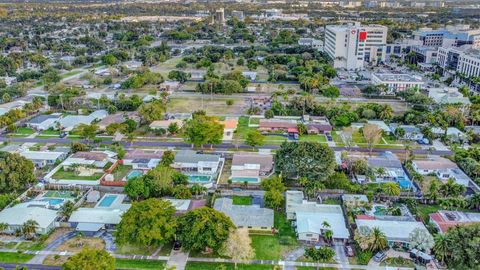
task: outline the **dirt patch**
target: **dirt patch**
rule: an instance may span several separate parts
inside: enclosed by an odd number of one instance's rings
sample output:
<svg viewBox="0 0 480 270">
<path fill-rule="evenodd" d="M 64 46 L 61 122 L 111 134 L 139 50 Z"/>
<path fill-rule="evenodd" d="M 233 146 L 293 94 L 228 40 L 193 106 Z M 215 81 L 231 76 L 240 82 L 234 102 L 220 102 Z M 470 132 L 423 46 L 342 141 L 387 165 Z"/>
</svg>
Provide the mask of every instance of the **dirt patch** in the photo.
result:
<svg viewBox="0 0 480 270">
<path fill-rule="evenodd" d="M 69 240 L 65 242 L 54 250 L 59 251 L 64 251 L 77 253 L 81 251 L 82 249 L 86 248 L 105 249 L 105 244 L 102 238 L 98 238 L 75 237 L 75 238 Z M 48 255 L 43 262 L 43 264 L 50 265 L 61 265 L 66 262 L 69 256 L 52 255 Z"/>
</svg>

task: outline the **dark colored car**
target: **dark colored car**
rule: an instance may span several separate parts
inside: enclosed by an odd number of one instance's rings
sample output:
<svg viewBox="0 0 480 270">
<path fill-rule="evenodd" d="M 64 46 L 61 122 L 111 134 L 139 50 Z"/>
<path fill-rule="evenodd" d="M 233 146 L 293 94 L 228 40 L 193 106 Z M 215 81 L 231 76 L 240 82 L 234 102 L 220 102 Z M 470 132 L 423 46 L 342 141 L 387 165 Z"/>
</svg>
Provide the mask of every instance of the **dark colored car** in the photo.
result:
<svg viewBox="0 0 480 270">
<path fill-rule="evenodd" d="M 61 134 L 60 132 L 59 138 L 64 138 L 68 135 L 67 134 L 66 132 L 62 132 Z"/>
<path fill-rule="evenodd" d="M 379 262 L 383 261 L 386 257 L 387 256 L 384 252 L 380 251 L 381 252 L 376 253 L 374 257 L 373 258 L 375 262 Z"/>
<path fill-rule="evenodd" d="M 177 250 L 176 251 L 180 250 L 181 246 L 181 243 L 179 241 L 175 241 L 173 245 L 173 250 Z"/>
<path fill-rule="evenodd" d="M 327 141 L 333 141 L 333 137 L 329 135 L 326 135 Z"/>
<path fill-rule="evenodd" d="M 352 257 L 354 256 L 354 252 L 351 246 L 345 246 L 344 248 L 345 252 L 348 257 Z"/>
</svg>

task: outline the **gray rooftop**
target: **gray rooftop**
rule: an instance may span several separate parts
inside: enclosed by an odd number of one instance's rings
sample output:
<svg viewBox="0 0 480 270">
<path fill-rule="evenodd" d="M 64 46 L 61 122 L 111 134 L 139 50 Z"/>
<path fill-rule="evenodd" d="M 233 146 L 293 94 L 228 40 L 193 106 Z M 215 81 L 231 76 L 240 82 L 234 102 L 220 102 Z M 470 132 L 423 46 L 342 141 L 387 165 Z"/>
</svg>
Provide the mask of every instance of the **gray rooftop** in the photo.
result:
<svg viewBox="0 0 480 270">
<path fill-rule="evenodd" d="M 220 156 L 215 154 L 200 154 L 190 150 L 186 150 L 182 151 L 179 151 L 175 156 L 175 160 L 173 160 L 177 163 L 189 163 L 208 162 L 217 162 L 220 160 Z"/>
<path fill-rule="evenodd" d="M 224 213 L 231 218 L 232 222 L 237 226 L 250 227 L 273 227 L 274 223 L 274 213 L 272 209 L 262 208 L 258 205 L 233 205 L 233 200 L 229 198 L 219 198 L 215 200 L 214 209 L 215 209 Z"/>
<path fill-rule="evenodd" d="M 28 122 L 31 124 L 38 124 L 42 123 L 46 120 L 51 119 L 56 119 L 60 118 L 60 115 L 57 115 L 51 114 L 49 115 L 40 115 L 33 118 Z"/>
</svg>

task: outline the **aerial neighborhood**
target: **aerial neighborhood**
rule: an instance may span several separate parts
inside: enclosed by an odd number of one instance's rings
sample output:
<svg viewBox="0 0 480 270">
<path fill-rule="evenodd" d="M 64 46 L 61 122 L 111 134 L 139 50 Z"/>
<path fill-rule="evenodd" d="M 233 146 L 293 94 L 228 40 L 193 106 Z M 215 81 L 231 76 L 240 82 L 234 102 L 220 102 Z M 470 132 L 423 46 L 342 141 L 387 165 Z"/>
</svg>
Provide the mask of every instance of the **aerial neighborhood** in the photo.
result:
<svg viewBox="0 0 480 270">
<path fill-rule="evenodd" d="M 478 269 L 480 254 L 480 4 L 477 0 L 414 0 L 187 1 L 69 1 L 7 1 L 0 3 L 0 269 L 112 270 L 117 269 L 220 270 L 325 269 Z"/>
</svg>

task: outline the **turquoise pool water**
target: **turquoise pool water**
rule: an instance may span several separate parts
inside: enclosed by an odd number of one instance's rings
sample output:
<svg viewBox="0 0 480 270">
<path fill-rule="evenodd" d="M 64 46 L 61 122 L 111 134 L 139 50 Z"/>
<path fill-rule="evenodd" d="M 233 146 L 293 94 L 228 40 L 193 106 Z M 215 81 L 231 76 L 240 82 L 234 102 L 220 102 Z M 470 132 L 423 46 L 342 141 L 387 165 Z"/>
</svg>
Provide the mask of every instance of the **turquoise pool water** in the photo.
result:
<svg viewBox="0 0 480 270">
<path fill-rule="evenodd" d="M 377 216 L 382 216 L 386 214 L 386 208 L 383 206 L 376 205 L 375 207 L 374 205 L 374 215 Z"/>
<path fill-rule="evenodd" d="M 232 182 L 241 182 L 241 183 L 245 182 L 252 183 L 258 183 L 259 181 L 259 179 L 255 177 L 231 177 Z"/>
<path fill-rule="evenodd" d="M 188 175 L 189 181 L 190 182 L 197 183 L 201 183 L 208 182 L 212 179 L 211 178 L 210 176 L 202 175 Z"/>
<path fill-rule="evenodd" d="M 410 181 L 406 179 L 398 179 L 399 186 L 403 189 L 407 189 L 411 188 L 412 184 L 411 181 Z"/>
<path fill-rule="evenodd" d="M 50 205 L 54 205 L 53 206 L 62 204 L 64 201 L 64 199 L 56 198 L 44 198 L 46 199 L 42 199 L 42 201 L 46 201 L 49 202 Z"/>
<path fill-rule="evenodd" d="M 115 200 L 116 200 L 118 196 L 116 195 L 107 195 L 99 202 L 98 206 L 101 207 L 110 207 Z"/>
<path fill-rule="evenodd" d="M 126 179 L 129 180 L 143 175 L 143 171 L 139 170 L 132 170 L 127 174 Z"/>
</svg>

